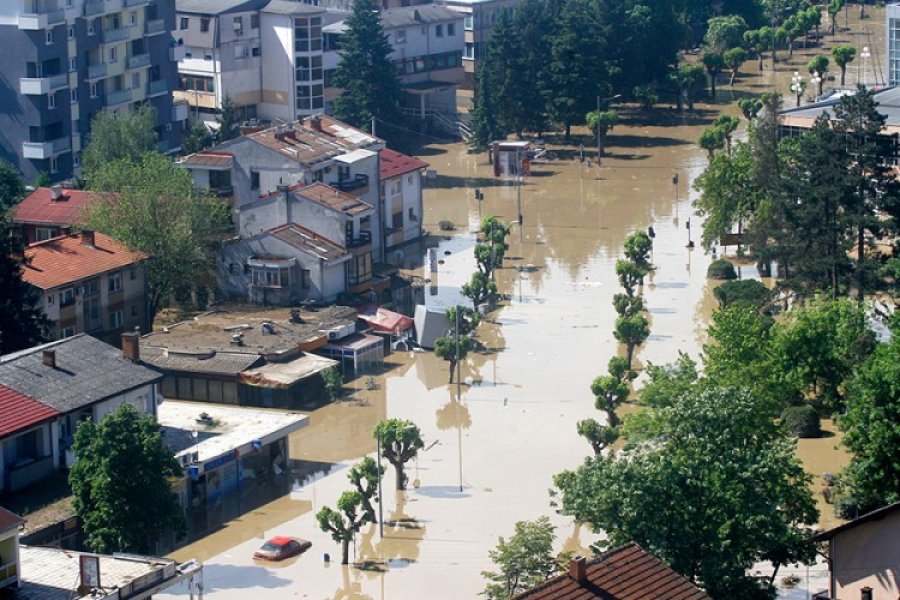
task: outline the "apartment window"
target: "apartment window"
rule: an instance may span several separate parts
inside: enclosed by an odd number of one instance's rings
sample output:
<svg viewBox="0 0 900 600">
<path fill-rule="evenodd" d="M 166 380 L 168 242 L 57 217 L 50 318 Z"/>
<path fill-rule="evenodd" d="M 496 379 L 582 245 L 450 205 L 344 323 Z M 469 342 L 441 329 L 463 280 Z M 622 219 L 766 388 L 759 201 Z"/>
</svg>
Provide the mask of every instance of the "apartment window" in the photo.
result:
<svg viewBox="0 0 900 600">
<path fill-rule="evenodd" d="M 132 89 L 139 89 L 141 86 L 141 74 L 138 72 L 134 73 L 132 73 Z"/>
<path fill-rule="evenodd" d="M 76 152 L 74 153 L 73 154 L 73 167 L 77 167 L 76 168 L 81 166 L 81 152 Z"/>
<path fill-rule="evenodd" d="M 54 39 L 53 30 L 48 28 L 45 32 L 45 38 L 46 44 L 50 45 L 54 43 Z"/>
<path fill-rule="evenodd" d="M 133 281 L 137 279 L 137 270 L 132 268 L 129 272 L 129 279 Z"/>
<path fill-rule="evenodd" d="M 95 20 L 90 20 L 88 23 L 87 31 L 87 35 L 90 36 L 94 36 L 96 31 L 95 26 Z"/>
<path fill-rule="evenodd" d="M 123 314 L 122 310 L 115 310 L 110 312 L 110 325 L 112 329 L 117 329 L 122 327 L 123 323 Z"/>
<path fill-rule="evenodd" d="M 212 61 L 213 59 L 213 55 L 210 53 L 205 53 L 204 56 L 204 60 L 207 61 Z"/>
<path fill-rule="evenodd" d="M 180 81 L 181 85 L 180 89 L 185 90 L 203 92 L 216 92 L 213 78 L 209 77 L 182 76 Z"/>
<path fill-rule="evenodd" d="M 250 22 L 252 30 L 253 29 L 258 29 L 259 27 L 259 15 L 257 14 L 252 14 L 250 18 Z"/>
<path fill-rule="evenodd" d="M 398 230 L 402 229 L 403 225 L 403 215 L 402 210 L 392 214 L 392 230 Z"/>
<path fill-rule="evenodd" d="M 56 107 L 56 92 L 52 92 L 48 94 L 47 99 L 47 103 L 48 109 L 55 109 Z"/>
<path fill-rule="evenodd" d="M 447 24 L 447 35 L 450 36 L 455 36 L 455 23 L 451 23 Z"/>
<path fill-rule="evenodd" d="M 252 284 L 256 286 L 277 288 L 290 286 L 290 268 L 264 267 L 252 266 Z"/>
<path fill-rule="evenodd" d="M 254 57 L 259 57 L 260 55 L 260 48 L 258 47 L 253 47 L 251 50 L 251 55 Z"/>
<path fill-rule="evenodd" d="M 401 194 L 402 189 L 401 184 L 402 184 L 402 180 L 398 178 L 398 179 L 391 181 L 391 195 L 397 195 Z"/>
<path fill-rule="evenodd" d="M 75 304 L 75 289 L 70 287 L 62 290 L 59 294 L 59 303 L 60 307 L 66 307 Z"/>
<path fill-rule="evenodd" d="M 250 176 L 251 174 L 251 190 L 255 191 L 259 191 L 260 187 L 260 175 L 258 171 L 251 171 Z"/>
<path fill-rule="evenodd" d="M 113 293 L 121 291 L 122 287 L 122 280 L 120 272 L 108 274 L 108 293 Z"/>
<path fill-rule="evenodd" d="M 397 44 L 402 44 L 406 43 L 406 31 L 401 29 L 395 32 L 395 39 Z"/>
<path fill-rule="evenodd" d="M 137 24 L 137 12 L 132 10 L 129 14 L 129 21 L 131 26 L 133 26 Z"/>
<path fill-rule="evenodd" d="M 239 36 L 243 34 L 243 21 L 242 16 L 238 16 L 233 18 L 233 23 L 235 34 Z"/>
<path fill-rule="evenodd" d="M 49 306 L 52 306 L 54 303 L 54 296 L 53 294 L 49 294 L 46 298 L 48 307 Z"/>
<path fill-rule="evenodd" d="M 74 26 L 68 26 L 67 31 L 67 36 L 70 40 L 75 38 L 75 30 Z"/>
<path fill-rule="evenodd" d="M 311 275 L 310 270 L 302 269 L 301 272 L 301 285 L 302 289 L 309 289 L 311 286 Z"/>
<path fill-rule="evenodd" d="M 71 57 L 70 59 L 69 70 L 70 72 L 74 72 L 77 71 L 77 58 L 75 57 Z"/>
<path fill-rule="evenodd" d="M 187 30 L 189 27 L 189 18 L 187 17 L 181 17 L 180 20 L 180 30 Z"/>
<path fill-rule="evenodd" d="M 435 33 L 436 37 L 443 37 L 444 33 L 443 32 L 443 24 L 439 24 L 435 26 Z"/>
<path fill-rule="evenodd" d="M 109 59 L 108 60 L 109 63 L 113 63 L 117 62 L 117 48 L 112 46 L 109 50 L 108 55 Z"/>
<path fill-rule="evenodd" d="M 90 97 L 93 98 L 97 98 L 99 94 L 98 93 L 98 88 L 96 83 L 92 82 L 90 83 L 89 84 L 89 89 Z"/>
<path fill-rule="evenodd" d="M 59 166 L 59 161 L 58 157 L 51 157 L 50 160 L 50 172 L 53 174 L 58 173 L 60 169 Z"/>
<path fill-rule="evenodd" d="M 474 43 L 466 42 L 464 49 L 463 57 L 467 59 L 474 59 Z"/>
<path fill-rule="evenodd" d="M 46 228 L 38 227 L 35 232 L 36 236 L 36 241 L 43 241 L 51 238 L 57 236 L 57 230 L 54 228 Z M 52 297 L 48 297 L 49 300 Z M 48 302 L 52 304 L 52 301 Z"/>
<path fill-rule="evenodd" d="M 78 89 L 73 87 L 70 91 L 70 102 L 73 103 L 77 103 L 78 101 Z"/>
<path fill-rule="evenodd" d="M 60 339 L 64 339 L 75 336 L 75 326 L 67 326 L 69 327 L 62 328 L 60 332 Z"/>
<path fill-rule="evenodd" d="M 302 81 L 319 80 L 323 78 L 322 59 L 322 55 L 309 57 L 297 57 L 296 62 L 297 68 L 295 73 L 297 81 Z"/>
<path fill-rule="evenodd" d="M 865 587 L 860 590 L 860 600 L 873 600 L 873 594 L 871 588 Z"/>
<path fill-rule="evenodd" d="M 474 28 L 474 20 L 473 16 L 469 15 L 469 16 L 464 17 L 464 29 L 469 30 L 473 30 Z"/>
<path fill-rule="evenodd" d="M 70 8 L 74 6 L 74 0 L 66 0 L 65 5 L 68 8 Z"/>
<path fill-rule="evenodd" d="M 210 22 L 210 18 L 204 17 L 200 19 L 200 31 L 203 32 L 208 32 L 209 30 Z"/>
<path fill-rule="evenodd" d="M 411 206 L 408 210 L 408 220 L 414 222 L 418 220 L 413 208 Z"/>
<path fill-rule="evenodd" d="M 412 175 L 408 175 L 410 176 L 407 176 L 407 180 L 408 184 L 412 184 L 413 180 L 413 179 Z"/>
</svg>

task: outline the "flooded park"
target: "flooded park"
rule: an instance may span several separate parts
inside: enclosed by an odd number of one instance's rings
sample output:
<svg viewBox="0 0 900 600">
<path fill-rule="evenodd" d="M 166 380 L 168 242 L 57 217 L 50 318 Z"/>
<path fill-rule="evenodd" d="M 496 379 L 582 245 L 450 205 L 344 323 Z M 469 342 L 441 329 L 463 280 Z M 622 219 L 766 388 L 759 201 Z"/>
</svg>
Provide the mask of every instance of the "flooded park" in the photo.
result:
<svg viewBox="0 0 900 600">
<path fill-rule="evenodd" d="M 698 359 L 706 339 L 706 327 L 716 304 L 706 270 L 713 257 L 687 241 L 700 239 L 701 220 L 693 214 L 693 180 L 704 170 L 708 156 L 695 142 L 719 113 L 739 115 L 736 99 L 775 90 L 784 94 L 787 106 L 795 104 L 788 88 L 795 70 L 807 77 L 806 62 L 836 44 L 868 45 L 876 51 L 866 65 L 850 64 L 847 84 L 877 82 L 884 44 L 883 9 L 868 8 L 868 18 L 860 22 L 854 8 L 847 17 L 850 29 L 825 37 L 819 47 L 781 51 L 775 72 L 768 57 L 761 73 L 754 59 L 745 64 L 733 89 L 721 84 L 715 102 L 698 103 L 694 114 L 681 114 L 665 102 L 647 113 L 630 106 L 620 107 L 620 123 L 608 134 L 607 155 L 597 165 L 593 137 L 576 128 L 570 141 L 549 134 L 545 140 L 555 159 L 533 163 L 521 186 L 494 176 L 486 154 L 470 155 L 463 143 L 427 145 L 419 155 L 437 173 L 424 190 L 425 227 L 438 241 L 439 271 L 417 270 L 425 282 L 426 304 L 441 307 L 465 303 L 458 290 L 475 268 L 472 252 L 480 215 L 495 215 L 512 225 L 507 258 L 496 279 L 504 299 L 477 334 L 487 351 L 472 353 L 462 366 L 463 385 L 448 384 L 448 364 L 428 352 L 396 352 L 385 358 L 385 371 L 369 386 L 354 380 L 347 398 L 310 413 L 310 426 L 291 435 L 289 452 L 299 469 L 290 493 L 228 522 L 212 534 L 173 553 L 177 560 L 194 558 L 204 563 L 205 595 L 217 599 L 260 597 L 334 599 L 474 598 L 485 587 L 481 571 L 493 569 L 488 554 L 500 536 L 511 536 L 516 522 L 548 515 L 556 528 L 556 549 L 585 553 L 597 535 L 554 512 L 549 491 L 554 473 L 577 466 L 592 450 L 574 429 L 577 420 L 597 416 L 589 384 L 620 349 L 613 336 L 614 311 L 610 300 L 618 288 L 614 267 L 628 233 L 650 227 L 656 232 L 652 260 L 656 268 L 643 290 L 651 321 L 651 336 L 635 355 L 637 366 L 673 362 L 681 350 Z M 377 524 L 366 525 L 351 547 L 351 566 L 340 566 L 340 547 L 316 525 L 315 514 L 350 488 L 346 471 L 364 456 L 376 454 L 372 429 L 382 418 L 410 419 L 421 429 L 426 448 L 408 466 L 409 490 L 394 491 L 391 466 L 385 476 L 383 537 Z M 838 470 L 847 458 L 837 446 L 838 435 L 800 442 L 799 454 L 818 485 L 821 472 Z M 274 534 L 310 539 L 313 549 L 277 565 L 253 562 L 253 551 Z M 818 498 L 824 526 L 834 524 L 833 510 Z M 753 264 L 740 264 L 742 277 L 757 277 Z M 578 143 L 584 143 L 589 161 L 578 161 Z M 440 232 L 439 222 L 452 221 L 455 231 Z M 523 224 L 517 225 L 520 196 Z"/>
</svg>

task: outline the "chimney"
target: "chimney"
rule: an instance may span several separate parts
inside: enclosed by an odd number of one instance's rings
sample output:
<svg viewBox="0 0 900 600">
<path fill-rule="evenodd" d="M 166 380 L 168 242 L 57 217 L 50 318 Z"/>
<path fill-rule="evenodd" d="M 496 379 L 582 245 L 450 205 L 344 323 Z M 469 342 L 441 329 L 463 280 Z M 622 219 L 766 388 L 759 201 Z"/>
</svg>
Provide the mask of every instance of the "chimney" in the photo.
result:
<svg viewBox="0 0 900 600">
<path fill-rule="evenodd" d="M 91 246 L 91 247 L 95 246 L 95 232 L 90 229 L 85 229 L 81 231 L 82 241 L 82 245 Z"/>
<path fill-rule="evenodd" d="M 42 362 L 43 364 L 52 368 L 56 368 L 56 357 L 55 350 L 43 350 L 42 355 Z"/>
<path fill-rule="evenodd" d="M 577 556 L 570 560 L 569 569 L 569 575 L 578 585 L 584 585 L 587 581 L 587 575 L 586 571 L 587 566 L 585 557 Z"/>
<path fill-rule="evenodd" d="M 309 125 L 311 129 L 317 131 L 321 132 L 322 130 L 321 117 L 318 113 L 309 117 Z"/>
<path fill-rule="evenodd" d="M 138 332 L 126 332 L 121 335 L 121 339 L 122 351 L 124 358 L 136 363 L 140 363 L 140 356 L 139 341 L 140 337 Z"/>
<path fill-rule="evenodd" d="M 58 201 L 62 196 L 62 189 L 63 189 L 61 185 L 51 185 L 50 188 L 50 196 L 52 201 Z"/>
<path fill-rule="evenodd" d="M 278 195 L 277 201 L 278 211 L 278 225 L 282 225 L 291 223 L 291 216 L 290 187 L 286 185 L 280 184 L 276 186 L 276 191 Z"/>
</svg>

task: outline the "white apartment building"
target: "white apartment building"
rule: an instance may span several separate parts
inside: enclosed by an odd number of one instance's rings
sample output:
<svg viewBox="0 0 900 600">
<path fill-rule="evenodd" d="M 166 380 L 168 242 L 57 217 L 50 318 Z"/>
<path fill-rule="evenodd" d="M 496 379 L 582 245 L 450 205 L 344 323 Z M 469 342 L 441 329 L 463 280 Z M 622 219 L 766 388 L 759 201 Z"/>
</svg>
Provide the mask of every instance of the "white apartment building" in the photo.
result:
<svg viewBox="0 0 900 600">
<path fill-rule="evenodd" d="M 176 28 L 172 35 L 186 48 L 178 65 L 180 85 L 175 95 L 190 105 L 197 120 L 213 121 L 226 95 L 230 98 L 242 119 L 282 120 L 287 123 L 322 110 L 324 105 L 322 58 L 322 8 L 292 0 L 177 0 Z"/>
<path fill-rule="evenodd" d="M 521 0 L 438 0 L 439 4 L 462 14 L 464 18 L 464 38 L 463 63 L 465 74 L 464 87 L 474 89 L 474 75 L 477 71 L 478 61 L 484 58 L 488 42 L 499 11 L 513 8 L 519 4 Z"/>
</svg>

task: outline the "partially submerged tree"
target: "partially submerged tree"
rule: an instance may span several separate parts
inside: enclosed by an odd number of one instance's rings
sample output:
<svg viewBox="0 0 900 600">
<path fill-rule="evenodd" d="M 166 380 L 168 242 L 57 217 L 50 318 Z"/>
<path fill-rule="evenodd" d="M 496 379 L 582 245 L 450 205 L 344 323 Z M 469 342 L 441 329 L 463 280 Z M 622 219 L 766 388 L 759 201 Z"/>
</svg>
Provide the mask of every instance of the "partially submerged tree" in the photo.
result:
<svg viewBox="0 0 900 600">
<path fill-rule="evenodd" d="M 823 55 L 817 55 L 808 62 L 807 66 L 809 73 L 819 77 L 818 88 L 818 95 L 823 96 L 823 87 L 829 64 L 829 60 L 827 56 Z"/>
<path fill-rule="evenodd" d="M 380 440 L 382 455 L 394 466 L 396 473 L 396 490 L 404 490 L 406 485 L 406 477 L 404 473 L 404 465 L 417 456 L 418 452 L 424 445 L 419 428 L 413 422 L 397 419 L 389 419 L 380 422 L 373 432 L 373 436 L 376 440 Z"/>
<path fill-rule="evenodd" d="M 589 130 L 598 134 L 598 148 L 601 156 L 605 156 L 605 142 L 607 133 L 618 123 L 619 119 L 618 113 L 614 110 L 605 110 L 600 112 L 594 111 L 587 113 L 586 118 L 586 124 Z"/>
<path fill-rule="evenodd" d="M 370 522 L 369 515 L 363 508 L 363 495 L 356 491 L 346 491 L 341 495 L 336 504 L 337 511 L 327 506 L 319 510 L 316 517 L 319 526 L 322 531 L 331 534 L 333 540 L 341 544 L 342 554 L 342 564 L 349 564 L 349 545 L 362 526 Z"/>
<path fill-rule="evenodd" d="M 351 467 L 348 473 L 348 478 L 361 497 L 361 503 L 365 513 L 366 517 L 369 522 L 377 522 L 376 514 L 372 502 L 378 500 L 378 485 L 379 481 L 384 474 L 384 469 L 372 457 L 366 456 L 358 463 Z"/>
<path fill-rule="evenodd" d="M 725 66 L 729 69 L 730 73 L 729 85 L 733 86 L 736 78 L 739 73 L 739 69 L 749 57 L 747 51 L 741 47 L 735 47 L 726 51 L 723 56 Z"/>
<path fill-rule="evenodd" d="M 716 81 L 718 76 L 726 66 L 726 63 L 723 55 L 718 53 L 709 53 L 709 52 L 703 55 L 702 61 L 709 78 L 712 98 L 715 99 L 716 93 Z"/>
<path fill-rule="evenodd" d="M 468 354 L 473 349 L 473 343 L 470 336 L 461 334 L 457 337 L 452 331 L 449 335 L 443 336 L 435 340 L 434 353 L 437 357 L 449 363 L 449 383 L 453 383 L 455 371 L 458 363 L 465 360 Z"/>
<path fill-rule="evenodd" d="M 333 401 L 341 395 L 343 383 L 343 374 L 339 366 L 334 366 L 325 370 L 320 373 L 325 390 L 331 400 Z"/>
<path fill-rule="evenodd" d="M 183 477 L 183 469 L 163 442 L 160 427 L 153 417 L 137 413 L 127 402 L 96 425 L 89 419 L 80 421 L 75 433 L 73 449 L 77 458 L 68 475 L 73 494 L 73 506 L 82 520 L 87 546 L 96 552 L 110 554 L 116 552 L 148 554 L 162 535 L 168 532 L 183 533 L 185 525 L 183 513 L 177 497 L 172 491 L 168 478 Z"/>
<path fill-rule="evenodd" d="M 489 581 L 482 594 L 491 600 L 507 600 L 542 583 L 557 573 L 559 569 L 557 557 L 552 552 L 555 528 L 545 515 L 534 521 L 520 521 L 516 523 L 514 535 L 508 540 L 500 537 L 496 548 L 489 551 L 490 558 L 499 571 L 483 571 L 481 575 Z"/>
<path fill-rule="evenodd" d="M 641 313 L 633 316 L 621 316 L 616 319 L 614 333 L 615 339 L 626 346 L 626 357 L 628 369 L 631 370 L 632 366 L 634 351 L 639 346 L 649 337 L 650 331 L 649 321 Z"/>
<path fill-rule="evenodd" d="M 488 275 L 480 271 L 477 271 L 472 274 L 470 282 L 463 284 L 461 291 L 462 295 L 472 300 L 473 307 L 476 311 L 480 305 L 490 302 L 497 293 L 497 287 L 495 282 L 490 279 Z"/>
</svg>

